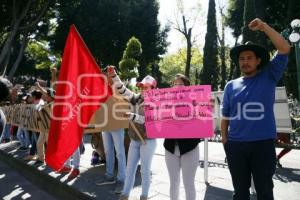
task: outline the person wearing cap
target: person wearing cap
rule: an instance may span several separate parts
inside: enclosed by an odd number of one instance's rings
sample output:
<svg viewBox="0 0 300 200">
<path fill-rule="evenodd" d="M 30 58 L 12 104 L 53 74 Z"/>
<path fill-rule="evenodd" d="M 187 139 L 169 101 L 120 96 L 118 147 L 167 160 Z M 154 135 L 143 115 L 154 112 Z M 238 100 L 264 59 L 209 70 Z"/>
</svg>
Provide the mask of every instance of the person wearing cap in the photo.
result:
<svg viewBox="0 0 300 200">
<path fill-rule="evenodd" d="M 128 157 L 126 171 L 126 176 L 124 186 L 119 200 L 128 200 L 131 191 L 134 185 L 136 172 L 139 161 L 140 161 L 141 165 L 142 191 L 140 196 L 140 200 L 144 200 L 148 199 L 148 195 L 150 186 L 151 178 L 151 167 L 152 161 L 156 147 L 156 140 L 147 138 L 144 125 L 145 121 L 144 114 L 144 99 L 142 95 L 144 91 L 156 88 L 157 82 L 152 76 L 148 75 L 140 82 L 136 84 L 141 90 L 141 94 L 136 94 L 131 91 L 127 89 L 118 76 L 113 66 L 109 66 L 107 72 L 108 70 L 108 76 L 111 77 L 115 86 L 118 90 L 119 94 L 125 97 L 130 102 L 135 113 L 126 113 L 125 116 L 129 118 L 129 120 L 133 122 L 133 126 L 130 122 L 128 133 L 131 140 L 128 152 Z M 142 137 L 145 143 L 143 143 L 138 135 Z M 136 129 L 138 132 L 137 134 Z"/>
<path fill-rule="evenodd" d="M 273 200 L 273 184 L 272 177 L 276 168 L 276 155 L 274 143 L 276 136 L 276 128 L 273 107 L 275 99 L 275 89 L 278 81 L 280 80 L 287 65 L 290 47 L 287 41 L 276 31 L 266 23 L 257 18 L 250 22 L 248 26 L 251 31 L 263 31 L 271 41 L 277 50 L 276 54 L 270 61 L 269 52 L 264 48 L 256 44 L 248 43 L 232 48 L 230 52 L 230 56 L 234 63 L 239 66 L 243 75 L 242 77 L 229 81 L 225 86 L 223 99 L 221 128 L 222 138 L 234 189 L 233 200 L 245 200 L 250 199 L 249 194 L 249 190 L 251 183 L 251 174 L 253 178 L 258 200 Z"/>
<path fill-rule="evenodd" d="M 200 139 L 196 138 L 191 139 L 164 139 L 165 155 L 165 160 L 168 171 L 170 183 L 170 188 L 169 192 L 171 200 L 178 200 L 179 198 L 180 175 L 180 171 L 182 171 L 182 176 L 185 193 L 186 200 L 196 200 L 195 176 L 197 169 L 199 166 L 199 145 Z M 188 86 L 190 85 L 190 80 L 185 76 L 181 74 L 177 74 L 172 84 L 174 88 L 175 87 Z"/>
</svg>

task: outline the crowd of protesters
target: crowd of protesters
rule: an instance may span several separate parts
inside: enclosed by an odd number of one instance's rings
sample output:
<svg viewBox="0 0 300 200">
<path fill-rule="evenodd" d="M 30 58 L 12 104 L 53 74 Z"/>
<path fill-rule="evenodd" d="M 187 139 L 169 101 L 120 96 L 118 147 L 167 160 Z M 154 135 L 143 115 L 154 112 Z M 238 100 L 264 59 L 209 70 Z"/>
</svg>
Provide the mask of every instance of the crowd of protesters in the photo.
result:
<svg viewBox="0 0 300 200">
<path fill-rule="evenodd" d="M 240 95 L 249 86 L 249 91 L 259 100 L 263 100 L 252 92 L 254 81 L 270 83 L 270 88 L 265 88 L 272 93 L 267 98 L 275 92 L 275 84 L 281 76 L 287 62 L 288 46 L 284 39 L 272 28 L 257 18 L 248 25 L 254 31 L 259 30 L 266 33 L 278 49 L 278 54 L 270 63 L 265 49 L 253 44 L 247 44 L 234 48 L 231 52 L 231 58 L 240 65 L 245 76 L 228 83 L 225 88 L 223 111 L 222 139 L 234 185 L 234 199 L 249 199 L 250 178 L 252 174 L 259 199 L 273 199 L 273 193 L 272 178 L 275 168 L 276 157 L 275 156 L 273 126 L 273 121 L 269 122 L 271 128 L 265 130 L 263 138 L 253 126 L 248 126 L 248 121 L 238 123 L 229 119 L 235 109 L 233 101 L 239 101 L 236 96 L 242 97 L 241 101 L 248 101 L 249 95 L 245 93 L 245 97 Z M 140 88 L 141 93 L 137 94 L 128 89 L 120 79 L 114 67 L 110 65 L 107 69 L 107 75 L 114 88 L 115 92 L 127 99 L 134 108 L 134 112 L 124 113 L 130 122 L 128 133 L 131 140 L 126 163 L 124 143 L 124 129 L 102 132 L 104 155 L 99 156 L 99 152 L 93 152 L 92 165 L 101 159 L 106 161 L 105 177 L 94 184 L 98 185 L 115 184 L 115 193 L 120 194 L 120 200 L 128 200 L 135 181 L 135 176 L 139 161 L 141 165 L 142 188 L 139 200 L 147 200 L 151 181 L 151 166 L 156 146 L 156 139 L 147 138 L 145 127 L 144 106 L 144 100 L 143 93 L 148 90 L 155 89 L 157 85 L 156 81 L 152 76 L 148 75 L 136 85 Z M 186 200 L 196 200 L 196 193 L 194 180 L 199 161 L 199 146 L 200 139 L 165 139 L 164 144 L 166 156 L 165 160 L 169 174 L 170 186 L 170 200 L 178 200 L 179 194 L 180 171 L 182 171 Z M 20 144 L 18 151 L 28 151 L 28 155 L 23 159 L 28 160 L 34 160 L 36 164 L 45 164 L 45 150 L 49 133 L 29 131 L 23 128 L 10 125 L 5 122 L 5 117 L 0 108 L 0 142 L 8 142 L 15 133 Z M 31 87 L 13 87 L 11 83 L 5 79 L 0 79 L 0 102 L 5 102 L 1 105 L 32 104 L 38 111 L 44 104 L 50 104 L 55 98 L 55 88 L 42 86 L 37 80 Z M 56 173 L 69 173 L 68 178 L 73 179 L 79 175 L 80 156 L 83 148 L 78 147 L 72 155 Z M 178 74 L 172 81 L 173 87 L 187 86 L 191 83 L 185 75 Z M 253 167 L 258 160 L 264 161 L 266 158 L 270 159 L 269 165 L 262 167 L 261 163 L 259 168 L 251 169 L 247 163 L 253 162 Z M 255 150 L 259 152 L 254 160 L 248 161 L 247 154 Z M 114 174 L 115 152 L 118 163 L 118 172 L 116 178 Z M 52 71 L 51 83 L 55 82 L 57 74 L 55 67 Z M 262 67 L 266 64 L 269 71 L 258 71 L 258 67 Z M 272 115 L 272 99 L 267 99 L 265 103 L 270 104 L 270 112 Z M 256 88 L 261 88 L 261 84 L 257 84 Z M 240 131 L 235 133 L 233 127 Z M 242 164 L 241 159 L 246 162 Z M 280 158 L 276 158 L 278 163 Z M 8 98 L 10 92 L 10 101 Z"/>
</svg>

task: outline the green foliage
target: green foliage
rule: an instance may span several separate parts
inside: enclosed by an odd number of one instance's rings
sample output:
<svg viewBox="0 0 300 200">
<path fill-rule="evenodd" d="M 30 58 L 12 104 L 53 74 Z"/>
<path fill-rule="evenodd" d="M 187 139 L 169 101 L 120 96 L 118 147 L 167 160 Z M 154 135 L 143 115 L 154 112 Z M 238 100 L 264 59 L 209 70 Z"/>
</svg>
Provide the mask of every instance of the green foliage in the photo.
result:
<svg viewBox="0 0 300 200">
<path fill-rule="evenodd" d="M 139 57 L 142 53 L 142 46 L 139 40 L 133 36 L 133 37 L 130 38 L 126 46 L 126 48 L 123 55 L 123 59 L 126 58 L 133 58 L 135 59 Z"/>
<path fill-rule="evenodd" d="M 242 30 L 243 38 L 243 43 L 248 42 L 246 41 L 251 41 L 255 43 L 257 41 L 258 37 L 258 32 L 256 31 L 252 31 L 248 28 L 248 24 L 254 19 L 256 18 L 256 11 L 255 4 L 255 0 L 245 0 L 244 10 L 243 21 L 244 21 Z"/>
<path fill-rule="evenodd" d="M 237 38 L 241 35 L 241 28 L 243 25 L 243 20 L 244 4 L 245 0 L 229 0 L 229 4 L 227 12 L 227 16 L 225 21 L 226 25 L 233 29 L 233 35 L 236 39 Z"/>
<path fill-rule="evenodd" d="M 52 64 L 50 59 L 49 58 L 49 51 L 46 46 L 47 46 L 46 42 L 41 42 L 33 41 L 29 43 L 26 50 L 26 55 L 31 59 L 35 61 L 35 68 L 38 69 L 42 69 L 49 68 Z"/>
<path fill-rule="evenodd" d="M 180 49 L 182 50 L 178 50 L 175 54 L 167 55 L 161 60 L 159 64 L 159 68 L 162 74 L 162 82 L 166 83 L 170 83 L 174 78 L 177 73 L 185 74 L 184 73 L 185 69 L 186 57 L 186 49 Z M 191 72 L 192 75 L 195 75 L 197 70 L 198 72 L 201 70 L 203 57 L 198 48 L 192 48 Z M 194 76 L 190 77 L 192 83 L 195 84 L 198 77 Z"/>
<path fill-rule="evenodd" d="M 205 38 L 204 54 L 203 61 L 203 67 L 200 74 L 200 83 L 203 84 L 211 84 L 212 86 L 212 90 L 214 91 L 218 90 L 219 76 L 218 55 L 218 48 L 217 33 L 216 18 L 215 1 L 213 0 L 209 0 L 208 14 L 207 19 L 207 32 Z"/>
<path fill-rule="evenodd" d="M 138 76 L 137 69 L 137 68 L 139 65 L 138 59 L 142 53 L 142 49 L 141 44 L 137 38 L 133 37 L 131 37 L 128 42 L 125 50 L 123 54 L 123 58 L 122 59 L 119 63 L 119 67 L 121 72 L 120 75 L 122 79 L 127 80 Z"/>
<path fill-rule="evenodd" d="M 166 52 L 166 29 L 161 30 L 157 17 L 158 13 L 158 5 L 156 0 L 70 0 L 66 1 L 60 0 L 57 6 L 58 18 L 58 25 L 55 33 L 51 40 L 51 47 L 58 51 L 62 51 L 64 46 L 66 37 L 68 32 L 68 28 L 71 24 L 75 24 L 77 28 L 96 60 L 104 66 L 110 64 L 117 66 L 123 55 L 123 51 L 129 38 L 133 35 L 137 37 L 143 45 L 143 53 L 140 58 L 140 66 L 138 69 L 140 76 L 144 76 L 144 72 L 143 68 L 158 59 L 160 55 Z"/>
<path fill-rule="evenodd" d="M 138 81 L 150 73 L 152 64 L 159 60 L 159 56 L 165 53 L 168 44 L 166 40 L 169 29 L 168 27 L 161 28 L 158 18 L 159 5 L 157 0 L 129 0 L 130 4 L 130 9 L 128 19 L 129 26 L 128 28 L 130 35 L 133 35 L 137 37 L 143 46 L 143 53 L 140 58 L 140 64 L 138 68 L 139 78 L 138 76 Z"/>
<path fill-rule="evenodd" d="M 20 1 L 2 0 L 0 8 L 1 17 L 0 28 L 0 41 L 1 55 L 5 55 L 10 57 L 8 64 L 7 64 L 6 74 L 10 74 L 12 77 L 15 73 L 18 74 L 37 74 L 37 71 L 35 69 L 35 61 L 32 57 L 27 57 L 28 55 L 22 46 L 27 46 L 29 42 L 28 41 L 33 39 L 40 40 L 40 38 L 46 39 L 45 37 L 48 33 L 48 27 L 50 23 L 50 19 L 54 17 L 53 7 L 56 1 L 46 0 L 36 0 Z M 6 54 L 5 51 L 11 52 Z M 3 63 L 2 67 L 6 66 Z M 13 41 L 11 43 L 7 41 Z"/>
</svg>

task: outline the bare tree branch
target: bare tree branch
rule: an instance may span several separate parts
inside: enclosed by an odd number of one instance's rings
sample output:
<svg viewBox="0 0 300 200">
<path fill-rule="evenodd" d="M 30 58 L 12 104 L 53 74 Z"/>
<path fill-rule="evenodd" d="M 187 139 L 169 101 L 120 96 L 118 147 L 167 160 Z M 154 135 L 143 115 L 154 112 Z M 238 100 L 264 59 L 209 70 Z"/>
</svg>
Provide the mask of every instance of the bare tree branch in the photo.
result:
<svg viewBox="0 0 300 200">
<path fill-rule="evenodd" d="M 185 37 L 186 33 L 184 31 L 179 28 L 175 27 L 173 28 L 178 31 L 184 35 Z"/>
</svg>

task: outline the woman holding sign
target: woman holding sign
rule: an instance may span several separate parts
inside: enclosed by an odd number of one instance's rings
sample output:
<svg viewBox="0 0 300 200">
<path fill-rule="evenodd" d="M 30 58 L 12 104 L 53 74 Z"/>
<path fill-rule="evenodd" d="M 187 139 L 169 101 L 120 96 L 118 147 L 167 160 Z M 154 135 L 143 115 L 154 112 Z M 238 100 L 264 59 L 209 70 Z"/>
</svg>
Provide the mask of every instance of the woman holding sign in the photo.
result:
<svg viewBox="0 0 300 200">
<path fill-rule="evenodd" d="M 199 145 L 200 139 L 165 139 L 164 143 L 165 151 L 165 159 L 169 175 L 170 183 L 170 200 L 178 200 L 179 198 L 180 173 L 180 169 L 182 172 L 183 183 L 185 190 L 186 200 L 196 200 L 196 191 L 194 181 L 197 168 L 199 165 Z M 173 87 L 188 86 L 191 84 L 188 78 L 181 74 L 177 74 L 173 83 Z"/>
<path fill-rule="evenodd" d="M 133 187 L 135 179 L 135 176 L 139 160 L 141 161 L 142 190 L 142 193 L 139 200 L 144 200 L 148 199 L 148 194 L 150 186 L 151 178 L 151 166 L 156 146 L 156 139 L 148 139 L 145 132 L 145 128 L 144 123 L 145 123 L 144 112 L 144 99 L 142 95 L 144 91 L 156 88 L 156 80 L 152 77 L 148 75 L 140 82 L 136 85 L 141 88 L 141 94 L 136 94 L 126 88 L 117 75 L 115 70 L 113 66 L 108 66 L 108 74 L 112 79 L 119 93 L 127 99 L 128 99 L 134 109 L 135 113 L 126 113 L 126 117 L 131 121 L 130 124 L 128 133 L 131 140 L 129 149 L 128 154 L 128 158 L 127 162 L 125 183 L 123 189 L 120 200 L 128 200 L 130 192 Z"/>
</svg>

